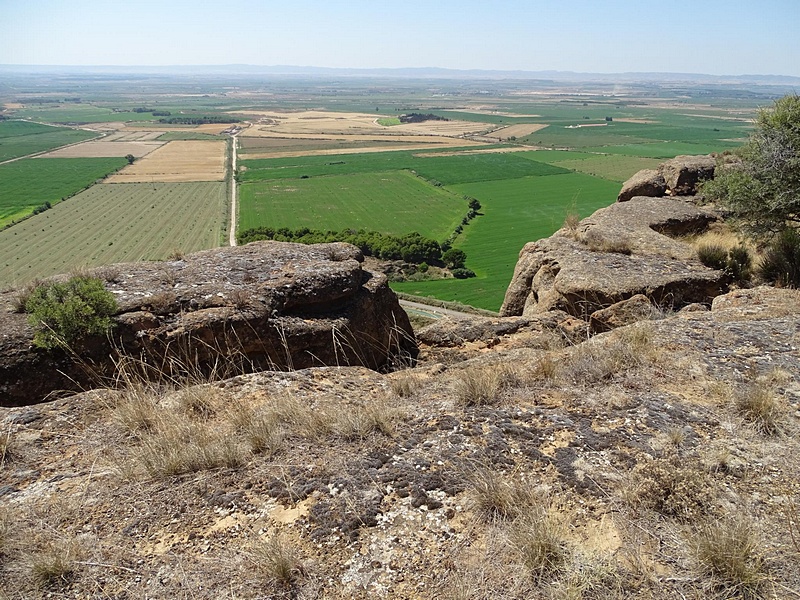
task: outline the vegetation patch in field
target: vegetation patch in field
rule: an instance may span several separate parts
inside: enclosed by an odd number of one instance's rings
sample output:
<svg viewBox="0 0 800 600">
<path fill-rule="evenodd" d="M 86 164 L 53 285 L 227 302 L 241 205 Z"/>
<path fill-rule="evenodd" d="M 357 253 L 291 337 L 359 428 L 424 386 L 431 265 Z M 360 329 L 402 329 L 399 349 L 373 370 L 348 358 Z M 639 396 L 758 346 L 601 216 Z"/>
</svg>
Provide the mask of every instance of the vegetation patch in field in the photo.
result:
<svg viewBox="0 0 800 600">
<path fill-rule="evenodd" d="M 0 125 L 0 162 L 41 152 L 90 139 L 96 137 L 95 133 L 76 129 L 55 127 L 20 121 L 2 121 Z"/>
<path fill-rule="evenodd" d="M 445 240 L 460 222 L 467 210 L 467 204 L 460 195 L 435 187 L 405 171 L 387 173 L 356 173 L 346 175 L 242 184 L 240 188 L 239 231 L 260 227 L 330 229 L 364 229 L 399 235 L 414 232 L 438 240 Z"/>
<path fill-rule="evenodd" d="M 214 134 L 188 130 L 189 131 L 166 131 L 156 138 L 160 141 L 174 141 L 197 140 L 203 141 L 204 140 L 220 140 L 221 136 Z"/>
<path fill-rule="evenodd" d="M 502 303 L 521 249 L 528 242 L 547 237 L 561 227 L 567 213 L 572 212 L 584 217 L 598 209 L 613 203 L 619 190 L 618 183 L 578 173 L 570 173 L 563 175 L 533 177 L 497 182 L 484 182 L 453 186 L 453 190 L 478 199 L 482 206 L 482 216 L 465 229 L 455 246 L 466 251 L 468 258 L 466 266 L 477 274 L 476 278 L 458 281 L 448 280 L 397 283 L 392 285 L 393 289 L 409 294 L 435 297 L 443 300 L 456 301 L 497 312 Z"/>
<path fill-rule="evenodd" d="M 381 118 L 377 119 L 378 124 L 386 127 L 400 125 L 401 123 L 401 119 L 394 117 L 389 118 Z"/>
<path fill-rule="evenodd" d="M 179 184 L 108 184 L 96 185 L 67 201 L 0 232 L 0 285 L 22 285 L 35 279 L 65 272 L 77 267 L 94 266 L 118 262 L 165 259 L 176 252 L 189 252 L 218 246 L 226 229 L 228 204 L 226 183 L 198 182 Z"/>
<path fill-rule="evenodd" d="M 34 209 L 48 202 L 53 205 L 73 195 L 124 166 L 128 162 L 123 158 L 37 158 L 16 161 L 0 165 L 0 190 L 4 190 L 0 198 L 0 228 L 32 213 Z"/>
<path fill-rule="evenodd" d="M 607 155 L 596 155 L 589 158 L 582 158 L 574 160 L 552 161 L 553 165 L 621 183 L 625 181 L 640 170 L 656 168 L 663 161 L 659 159 L 612 154 Z"/>
</svg>

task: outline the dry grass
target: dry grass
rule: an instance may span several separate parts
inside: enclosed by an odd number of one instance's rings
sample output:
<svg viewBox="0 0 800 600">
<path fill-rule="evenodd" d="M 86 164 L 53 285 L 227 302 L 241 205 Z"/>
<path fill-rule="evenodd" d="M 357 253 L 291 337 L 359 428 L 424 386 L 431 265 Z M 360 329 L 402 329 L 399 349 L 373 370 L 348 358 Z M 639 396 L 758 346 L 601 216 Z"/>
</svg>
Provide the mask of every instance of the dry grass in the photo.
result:
<svg viewBox="0 0 800 600">
<path fill-rule="evenodd" d="M 499 403 L 502 391 L 519 383 L 520 379 L 516 371 L 508 365 L 498 363 L 479 367 L 468 368 L 459 372 L 455 382 L 456 401 L 460 406 L 469 407 L 490 405 Z"/>
<path fill-rule="evenodd" d="M 76 562 L 78 555 L 78 549 L 74 543 L 62 542 L 54 542 L 45 549 L 35 553 L 29 557 L 30 574 L 37 587 L 44 590 L 55 590 L 68 584 L 76 569 Z"/>
<path fill-rule="evenodd" d="M 531 484 L 516 476 L 510 476 L 499 472 L 493 467 L 478 464 L 471 472 L 466 474 L 466 478 L 469 484 L 471 507 L 483 520 L 490 522 L 515 519 L 527 511 L 530 506 L 537 504 L 538 500 Z"/>
<path fill-rule="evenodd" d="M 729 593 L 740 597 L 751 598 L 760 597 L 760 591 L 767 578 L 765 559 L 759 551 L 760 545 L 755 526 L 750 520 L 740 517 L 706 523 L 692 534 L 692 545 L 701 572 L 706 575 L 710 575 L 718 581 L 720 586 Z"/>
<path fill-rule="evenodd" d="M 107 178 L 107 183 L 133 183 L 211 181 L 223 181 L 225 176 L 225 161 L 226 143 L 222 141 L 171 141 Z"/>
<path fill-rule="evenodd" d="M 268 539 L 254 544 L 250 550 L 249 557 L 255 569 L 270 581 L 286 588 L 293 588 L 305 575 L 305 569 L 299 552 L 291 543 L 280 536 L 276 534 Z"/>
<path fill-rule="evenodd" d="M 734 403 L 738 414 L 758 431 L 766 435 L 773 435 L 779 433 L 786 409 L 785 405 L 770 386 L 759 382 L 754 382 L 742 386 L 734 392 Z"/>
<path fill-rule="evenodd" d="M 629 255 L 633 252 L 630 241 L 625 238 L 608 239 L 596 230 L 592 229 L 583 234 L 580 240 L 591 252 L 615 253 Z"/>
<path fill-rule="evenodd" d="M 6 464 L 12 461 L 17 457 L 18 451 L 16 446 L 15 437 L 10 428 L 4 432 L 0 432 L 0 469 L 4 468 Z"/>
<path fill-rule="evenodd" d="M 396 396 L 402 398 L 410 398 L 414 396 L 420 386 L 419 377 L 411 372 L 403 371 L 394 375 L 389 382 L 392 393 Z"/>
<path fill-rule="evenodd" d="M 542 504 L 530 504 L 514 522 L 509 533 L 510 543 L 518 555 L 521 562 L 530 573 L 534 579 L 540 579 L 545 576 L 553 574 L 565 566 L 570 556 L 570 552 L 565 542 L 564 532 L 558 522 Z"/>
<path fill-rule="evenodd" d="M 659 458 L 647 461 L 636 466 L 629 476 L 622 481 L 620 491 L 622 498 L 635 508 L 643 508 L 653 510 L 659 513 L 685 521 L 692 521 L 709 512 L 714 498 L 714 491 L 708 475 L 691 461 L 685 461 L 677 458 L 663 459 Z"/>
</svg>

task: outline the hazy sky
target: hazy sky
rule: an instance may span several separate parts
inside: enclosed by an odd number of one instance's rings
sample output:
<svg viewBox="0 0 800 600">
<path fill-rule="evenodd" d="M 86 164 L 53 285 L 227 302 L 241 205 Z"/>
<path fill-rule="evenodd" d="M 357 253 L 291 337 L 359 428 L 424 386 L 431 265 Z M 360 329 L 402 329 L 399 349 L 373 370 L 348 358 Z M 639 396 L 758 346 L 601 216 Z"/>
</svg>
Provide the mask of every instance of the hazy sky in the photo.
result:
<svg viewBox="0 0 800 600">
<path fill-rule="evenodd" d="M 756 74 L 800 75 L 800 0 L 425 0 L 413 2 L 368 0 L 0 0 L 0 64 L 89 65 L 217 65 L 221 64 L 286 65 L 337 67 L 442 67 L 459 69 L 556 70 L 595 72 L 650 71 L 704 73 L 721 75 Z"/>
</svg>

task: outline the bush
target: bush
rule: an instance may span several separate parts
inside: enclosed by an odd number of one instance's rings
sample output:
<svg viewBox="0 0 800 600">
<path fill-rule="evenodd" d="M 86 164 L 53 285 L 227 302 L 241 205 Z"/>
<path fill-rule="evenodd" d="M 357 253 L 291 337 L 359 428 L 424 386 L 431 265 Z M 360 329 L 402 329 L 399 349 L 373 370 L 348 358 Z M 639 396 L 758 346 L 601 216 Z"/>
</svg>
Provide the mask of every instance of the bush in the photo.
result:
<svg viewBox="0 0 800 600">
<path fill-rule="evenodd" d="M 795 229 L 787 229 L 777 236 L 767 249 L 759 265 L 759 274 L 766 281 L 784 287 L 800 288 L 800 235 Z"/>
<path fill-rule="evenodd" d="M 734 280 L 742 282 L 750 279 L 752 272 L 752 257 L 748 248 L 742 244 L 733 248 L 729 252 L 726 269 Z"/>
<path fill-rule="evenodd" d="M 463 279 L 475 277 L 476 275 L 472 270 L 465 268 L 458 268 L 450 270 L 455 279 Z"/>
<path fill-rule="evenodd" d="M 706 244 L 698 248 L 697 251 L 698 258 L 702 264 L 710 268 L 718 270 L 724 270 L 727 265 L 728 252 L 724 247 L 714 244 Z"/>
<path fill-rule="evenodd" d="M 118 310 L 115 297 L 104 288 L 102 281 L 97 278 L 80 276 L 72 278 L 64 283 L 52 283 L 42 284 L 32 291 L 25 304 L 25 309 L 29 316 L 28 321 L 35 330 L 34 345 L 48 349 L 63 345 L 67 345 L 87 335 L 106 333 L 114 325 L 110 317 Z"/>
</svg>

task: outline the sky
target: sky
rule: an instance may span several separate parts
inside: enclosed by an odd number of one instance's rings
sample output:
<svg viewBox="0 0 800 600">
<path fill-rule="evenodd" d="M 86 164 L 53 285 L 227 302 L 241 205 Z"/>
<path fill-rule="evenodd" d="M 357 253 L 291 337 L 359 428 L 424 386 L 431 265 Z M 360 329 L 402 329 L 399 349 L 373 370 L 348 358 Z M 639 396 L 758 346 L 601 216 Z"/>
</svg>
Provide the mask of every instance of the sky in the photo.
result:
<svg viewBox="0 0 800 600">
<path fill-rule="evenodd" d="M 368 0 L 0 0 L 0 64 L 45 65 L 131 65 L 140 66 L 244 64 L 360 68 L 439 67 L 443 68 L 540 71 L 551 70 L 597 73 L 648 72 L 697 73 L 716 75 L 800 75 L 800 0 L 424 0 L 415 2 Z"/>
</svg>

